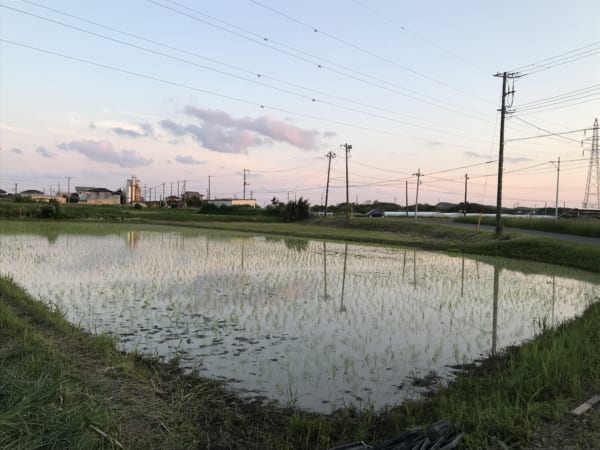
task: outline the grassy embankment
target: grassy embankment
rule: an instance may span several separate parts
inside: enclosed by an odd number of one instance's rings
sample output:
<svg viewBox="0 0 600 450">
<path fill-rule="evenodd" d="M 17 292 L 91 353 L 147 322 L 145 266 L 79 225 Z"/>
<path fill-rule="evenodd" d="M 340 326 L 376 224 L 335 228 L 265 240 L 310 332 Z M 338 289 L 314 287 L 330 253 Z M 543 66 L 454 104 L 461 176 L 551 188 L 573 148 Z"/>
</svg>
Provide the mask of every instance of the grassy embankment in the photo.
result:
<svg viewBox="0 0 600 450">
<path fill-rule="evenodd" d="M 562 218 L 558 220 L 548 219 L 536 219 L 534 215 L 532 218 L 519 218 L 503 217 L 503 223 L 504 227 L 508 227 L 548 232 L 583 236 L 594 237 L 600 237 L 600 220 L 596 219 L 566 219 Z M 470 216 L 453 219 L 454 222 L 475 224 L 479 222 L 484 225 L 488 225 L 495 226 L 495 217 L 479 217 Z"/>
</svg>

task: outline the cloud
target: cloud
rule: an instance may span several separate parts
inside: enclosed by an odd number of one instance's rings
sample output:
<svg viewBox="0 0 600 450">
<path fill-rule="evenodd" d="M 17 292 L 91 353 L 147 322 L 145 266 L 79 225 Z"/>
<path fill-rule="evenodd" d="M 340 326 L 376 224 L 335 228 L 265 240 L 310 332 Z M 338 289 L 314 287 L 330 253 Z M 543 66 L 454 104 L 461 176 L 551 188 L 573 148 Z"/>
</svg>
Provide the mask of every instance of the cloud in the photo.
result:
<svg viewBox="0 0 600 450">
<path fill-rule="evenodd" d="M 466 151 L 462 153 L 464 154 L 462 155 L 466 156 L 481 159 L 488 159 L 491 157 L 487 154 L 482 154 L 472 151 Z"/>
<path fill-rule="evenodd" d="M 518 163 L 532 161 L 534 160 L 532 158 L 524 157 L 504 157 L 504 160 L 511 163 Z"/>
<path fill-rule="evenodd" d="M 437 147 L 445 145 L 443 142 L 439 141 L 432 140 L 427 143 L 428 146 L 433 147 Z"/>
<path fill-rule="evenodd" d="M 52 158 L 56 156 L 56 153 L 52 152 L 48 150 L 44 147 L 40 146 L 38 146 L 36 150 L 36 153 L 40 154 L 42 157 L 47 158 Z"/>
<path fill-rule="evenodd" d="M 147 123 L 139 123 L 136 127 L 123 127 L 119 126 L 110 128 L 112 129 L 110 130 L 121 136 L 129 137 L 133 138 L 150 137 L 155 137 L 154 129 L 152 125 Z"/>
<path fill-rule="evenodd" d="M 32 130 L 25 128 L 12 126 L 5 123 L 4 124 L 0 124 L 0 130 L 2 130 L 15 133 L 26 134 L 32 134 L 33 132 Z"/>
<path fill-rule="evenodd" d="M 145 166 L 151 164 L 153 160 L 144 158 L 138 152 L 131 150 L 127 150 L 115 151 L 112 144 L 108 141 L 79 140 L 58 145 L 59 148 L 66 151 L 74 151 L 81 154 L 94 161 L 114 164 L 125 168 L 132 167 Z"/>
<path fill-rule="evenodd" d="M 324 138 L 332 138 L 337 136 L 337 133 L 333 131 L 325 131 L 323 134 Z"/>
<path fill-rule="evenodd" d="M 11 151 L 12 153 L 19 154 L 23 154 L 23 151 L 21 149 L 17 148 L 12 148 Z"/>
<path fill-rule="evenodd" d="M 256 118 L 245 117 L 238 119 L 234 118 L 226 112 L 218 110 L 209 110 L 188 106 L 184 110 L 184 114 L 199 120 L 201 124 L 180 124 L 168 119 L 163 120 L 159 123 L 161 127 L 176 137 L 191 136 L 201 145 L 210 150 L 227 153 L 245 153 L 252 147 L 279 142 L 283 142 L 307 150 L 314 150 L 319 148 L 319 139 L 322 135 L 316 130 L 304 129 L 277 119 L 267 116 L 263 116 Z M 327 132 L 322 136 L 329 137 L 335 136 L 334 132 Z"/>
<path fill-rule="evenodd" d="M 203 164 L 207 161 L 203 161 L 197 160 L 190 156 L 186 156 L 178 155 L 175 157 L 175 161 L 181 164 L 193 165 L 198 164 Z"/>
<path fill-rule="evenodd" d="M 185 136 L 186 132 L 185 127 L 182 126 L 169 119 L 165 119 L 158 123 L 161 127 L 168 131 L 172 134 L 176 136 Z"/>
</svg>

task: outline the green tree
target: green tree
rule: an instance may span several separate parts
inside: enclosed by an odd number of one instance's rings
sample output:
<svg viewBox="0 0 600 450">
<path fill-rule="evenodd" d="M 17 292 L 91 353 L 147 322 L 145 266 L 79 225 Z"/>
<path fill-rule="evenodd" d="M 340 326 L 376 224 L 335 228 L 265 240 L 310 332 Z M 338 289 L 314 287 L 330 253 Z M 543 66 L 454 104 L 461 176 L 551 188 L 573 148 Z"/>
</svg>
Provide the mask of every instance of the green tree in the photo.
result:
<svg viewBox="0 0 600 450">
<path fill-rule="evenodd" d="M 301 221 L 310 217 L 310 213 L 309 202 L 301 197 L 296 201 L 289 201 L 285 206 L 283 210 L 283 215 L 284 221 L 289 222 Z"/>
</svg>

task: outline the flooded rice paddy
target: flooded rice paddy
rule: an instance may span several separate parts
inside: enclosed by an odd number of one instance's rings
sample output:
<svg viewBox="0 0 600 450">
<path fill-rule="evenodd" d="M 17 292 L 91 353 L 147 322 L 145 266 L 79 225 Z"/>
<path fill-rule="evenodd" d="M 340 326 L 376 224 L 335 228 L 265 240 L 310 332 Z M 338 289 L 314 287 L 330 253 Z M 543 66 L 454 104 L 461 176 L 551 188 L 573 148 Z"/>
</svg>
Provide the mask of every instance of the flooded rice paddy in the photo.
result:
<svg viewBox="0 0 600 450">
<path fill-rule="evenodd" d="M 94 332 L 108 332 L 118 337 L 120 347 L 170 359 L 178 356 L 183 367 L 209 377 L 225 380 L 229 387 L 245 395 L 263 397 L 309 410 L 327 412 L 353 403 L 356 407 L 393 405 L 419 395 L 423 388 L 413 380 L 434 374 L 448 381 L 457 367 L 533 337 L 541 329 L 582 313 L 590 303 L 600 298 L 600 279 L 596 276 L 568 269 L 496 259 L 477 260 L 417 250 L 211 232 L 118 228 L 115 234 L 95 235 L 70 234 L 66 224 L 63 231 L 50 238 L 33 234 L 0 234 L 0 273 L 9 274 L 35 297 L 60 308 L 72 322 Z"/>
</svg>

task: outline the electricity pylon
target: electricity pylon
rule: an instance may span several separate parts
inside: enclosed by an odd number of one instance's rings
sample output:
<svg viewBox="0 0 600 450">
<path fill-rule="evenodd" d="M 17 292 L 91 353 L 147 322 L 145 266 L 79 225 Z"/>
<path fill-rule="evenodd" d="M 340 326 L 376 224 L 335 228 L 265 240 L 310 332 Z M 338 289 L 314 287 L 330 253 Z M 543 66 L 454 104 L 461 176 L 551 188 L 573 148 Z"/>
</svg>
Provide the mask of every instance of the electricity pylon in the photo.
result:
<svg viewBox="0 0 600 450">
<path fill-rule="evenodd" d="M 599 130 L 598 119 L 596 118 L 594 123 L 593 130 L 591 151 L 585 194 L 583 204 L 583 208 L 587 208 L 600 209 L 600 180 L 599 157 L 599 136 L 598 132 Z"/>
</svg>

